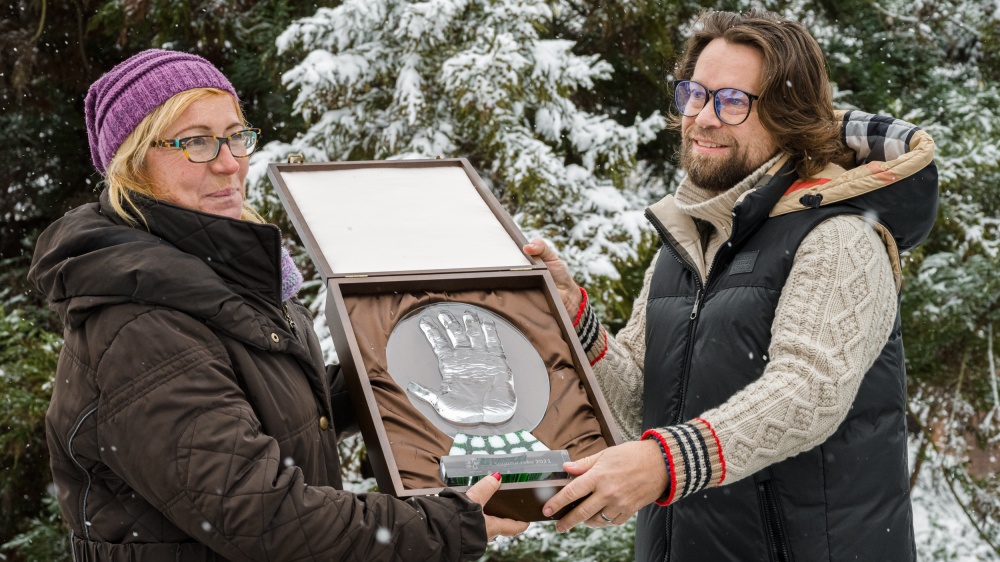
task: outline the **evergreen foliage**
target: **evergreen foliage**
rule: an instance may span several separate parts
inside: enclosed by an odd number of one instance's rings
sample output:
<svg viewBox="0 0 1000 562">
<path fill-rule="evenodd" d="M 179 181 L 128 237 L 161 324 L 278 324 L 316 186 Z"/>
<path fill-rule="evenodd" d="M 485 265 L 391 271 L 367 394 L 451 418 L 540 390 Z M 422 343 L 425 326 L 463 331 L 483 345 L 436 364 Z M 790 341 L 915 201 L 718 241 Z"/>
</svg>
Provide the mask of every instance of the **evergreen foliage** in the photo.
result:
<svg viewBox="0 0 1000 562">
<path fill-rule="evenodd" d="M 564 534 L 553 533 L 550 525 L 546 526 L 534 524 L 522 535 L 512 538 L 500 538 L 487 551 L 482 560 L 492 562 L 543 562 L 556 561 L 589 562 L 630 562 L 635 560 L 634 551 L 635 517 L 619 527 L 611 527 L 600 529 L 590 529 L 583 527 L 577 527 Z"/>
<path fill-rule="evenodd" d="M 384 0 L 347 2 L 334 9 L 322 9 L 290 26 L 278 39 L 279 51 L 300 61 L 283 75 L 286 85 L 298 91 L 294 108 L 311 126 L 290 144 L 276 143 L 264 148 L 275 161 L 290 152 L 304 152 L 310 160 L 468 157 L 528 236 L 541 235 L 555 242 L 585 280 L 620 277 L 612 259 L 633 259 L 642 236 L 641 200 L 630 181 L 638 145 L 651 140 L 666 124 L 657 111 L 623 126 L 604 113 L 593 113 L 578 108 L 572 95 L 610 77 L 611 66 L 596 55 L 575 55 L 572 41 L 542 36 L 563 4 L 538 1 L 441 1 L 420 3 Z"/>
<path fill-rule="evenodd" d="M 61 342 L 60 335 L 44 328 L 46 311 L 29 307 L 7 311 L 5 306 L 0 305 L 0 377 L 4 391 L 0 400 L 0 501 L 0 537 L 11 537 L 20 532 L 34 532 L 66 535 L 57 518 L 43 516 L 33 519 L 47 497 L 51 497 L 47 484 L 51 480 L 48 474 L 48 455 L 44 429 L 46 412 L 51 394 L 51 383 Z M 4 545 L 0 542 L 0 553 L 6 548 L 21 548 L 26 542 Z M 53 557 L 41 557 L 36 559 L 56 559 Z"/>
<path fill-rule="evenodd" d="M 1000 15 L 993 0 L 763 0 L 671 0 L 388 0 L 300 3 L 278 0 L 221 3 L 210 0 L 83 0 L 62 3 L 22 0 L 0 5 L 0 149 L 5 165 L 0 172 L 0 328 L 0 551 L 11 560 L 66 559 L 66 538 L 50 495 L 43 422 L 59 345 L 59 324 L 26 285 L 25 276 L 35 239 L 42 228 L 71 207 L 96 199 L 99 179 L 91 166 L 83 123 L 83 97 L 89 84 L 114 64 L 147 47 L 166 47 L 199 53 L 221 67 L 240 92 L 248 116 L 271 143 L 251 163 L 255 197 L 268 218 L 291 230 L 264 178 L 267 163 L 301 151 L 309 161 L 443 156 L 468 158 L 528 235 L 543 235 L 556 244 L 602 310 L 602 320 L 614 329 L 626 321 L 647 264 L 659 245 L 641 215 L 643 207 L 676 187 L 678 134 L 665 128 L 672 68 L 690 24 L 702 7 L 739 10 L 761 6 L 804 22 L 826 51 L 837 107 L 891 114 L 925 127 L 937 141 L 942 212 L 927 244 L 904 257 L 903 321 L 911 402 L 914 497 L 921 558 L 1000 559 L 1000 499 L 997 462 L 975 468 L 978 451 L 1000 453 L 1000 409 L 995 375 L 1000 338 L 1000 122 L 996 109 L 1000 104 Z M 550 525 L 533 525 L 525 537 L 497 543 L 486 559 L 630 559 L 634 520 L 621 528 L 556 535 Z M 359 439 L 342 444 L 349 490 L 371 490 Z M 321 283 L 306 285 L 314 313 L 324 309 Z M 961 507 L 956 517 L 940 507 L 945 496 Z M 327 359 L 337 358 L 328 337 L 323 337 Z M 315 326 L 322 337 L 328 334 L 321 314 Z M 981 549 L 953 538 L 978 539 Z M 308 268 L 308 260 L 300 251 L 295 260 Z"/>
<path fill-rule="evenodd" d="M 70 550 L 70 534 L 63 524 L 58 503 L 53 495 L 47 495 L 42 500 L 42 511 L 26 520 L 26 530 L 15 537 L 7 543 L 0 545 L 0 551 L 14 552 L 14 560 L 21 559 L 27 561 L 46 561 L 65 560 Z"/>
</svg>

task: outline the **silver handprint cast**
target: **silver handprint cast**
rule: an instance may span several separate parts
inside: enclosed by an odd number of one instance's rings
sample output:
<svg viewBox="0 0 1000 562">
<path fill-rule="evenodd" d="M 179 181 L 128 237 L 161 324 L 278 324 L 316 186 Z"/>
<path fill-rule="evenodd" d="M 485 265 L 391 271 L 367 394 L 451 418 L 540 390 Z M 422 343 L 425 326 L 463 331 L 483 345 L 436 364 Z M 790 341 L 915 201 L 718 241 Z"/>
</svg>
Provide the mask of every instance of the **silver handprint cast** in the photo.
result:
<svg viewBox="0 0 1000 562">
<path fill-rule="evenodd" d="M 458 425 L 489 424 L 501 424 L 513 418 L 517 404 L 512 372 L 508 365 L 494 322 L 488 318 L 482 322 L 475 311 L 465 310 L 461 324 L 450 311 L 445 310 L 437 314 L 437 322 L 429 315 L 422 315 L 418 323 L 437 359 L 442 381 L 437 393 L 415 382 L 410 382 L 407 388 L 413 395 L 431 405 L 443 419 Z"/>
</svg>

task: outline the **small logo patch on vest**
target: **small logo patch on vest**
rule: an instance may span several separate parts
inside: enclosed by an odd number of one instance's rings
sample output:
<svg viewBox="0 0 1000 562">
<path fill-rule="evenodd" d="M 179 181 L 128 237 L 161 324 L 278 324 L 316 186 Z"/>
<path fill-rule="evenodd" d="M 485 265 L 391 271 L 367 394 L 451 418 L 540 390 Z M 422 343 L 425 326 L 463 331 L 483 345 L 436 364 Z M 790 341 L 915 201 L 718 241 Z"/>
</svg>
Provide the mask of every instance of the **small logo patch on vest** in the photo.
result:
<svg viewBox="0 0 1000 562">
<path fill-rule="evenodd" d="M 732 275 L 744 273 L 749 273 L 753 271 L 759 251 L 755 250 L 753 251 L 743 252 L 736 255 L 729 269 L 729 275 Z"/>
</svg>

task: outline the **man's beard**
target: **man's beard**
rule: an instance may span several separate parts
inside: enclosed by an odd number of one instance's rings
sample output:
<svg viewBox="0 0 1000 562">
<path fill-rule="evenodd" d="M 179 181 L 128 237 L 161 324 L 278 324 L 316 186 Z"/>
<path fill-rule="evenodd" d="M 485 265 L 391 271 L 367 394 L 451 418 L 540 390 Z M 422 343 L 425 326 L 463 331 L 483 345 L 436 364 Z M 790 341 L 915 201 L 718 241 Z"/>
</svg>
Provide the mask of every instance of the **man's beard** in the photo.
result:
<svg viewBox="0 0 1000 562">
<path fill-rule="evenodd" d="M 732 156 L 726 159 L 713 158 L 703 155 L 696 155 L 692 153 L 691 147 L 694 141 L 685 134 L 682 141 L 680 164 L 694 184 L 703 189 L 716 193 L 721 193 L 733 187 L 760 167 L 766 160 L 759 162 L 750 162 L 750 150 L 745 150 L 735 141 L 728 141 Z"/>
</svg>

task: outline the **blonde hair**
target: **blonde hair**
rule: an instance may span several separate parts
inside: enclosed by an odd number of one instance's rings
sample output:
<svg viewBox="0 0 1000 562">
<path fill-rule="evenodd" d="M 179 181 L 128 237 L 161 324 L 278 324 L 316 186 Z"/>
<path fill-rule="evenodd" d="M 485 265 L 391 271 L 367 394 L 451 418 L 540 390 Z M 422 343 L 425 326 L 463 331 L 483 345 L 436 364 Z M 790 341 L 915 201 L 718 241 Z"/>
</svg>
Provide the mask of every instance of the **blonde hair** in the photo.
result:
<svg viewBox="0 0 1000 562">
<path fill-rule="evenodd" d="M 152 141 L 159 139 L 163 132 L 194 102 L 218 95 L 228 96 L 232 100 L 240 121 L 246 123 L 244 115 L 236 100 L 227 92 L 213 88 L 194 88 L 174 95 L 147 115 L 121 144 L 105 170 L 104 181 L 108 188 L 112 207 L 119 216 L 135 227 L 141 221 L 146 224 L 145 218 L 132 195 L 138 194 L 158 200 L 157 189 L 147 172 L 145 163 L 146 155 Z M 242 220 L 260 223 L 266 222 L 257 211 L 244 200 L 241 216 Z"/>
</svg>

